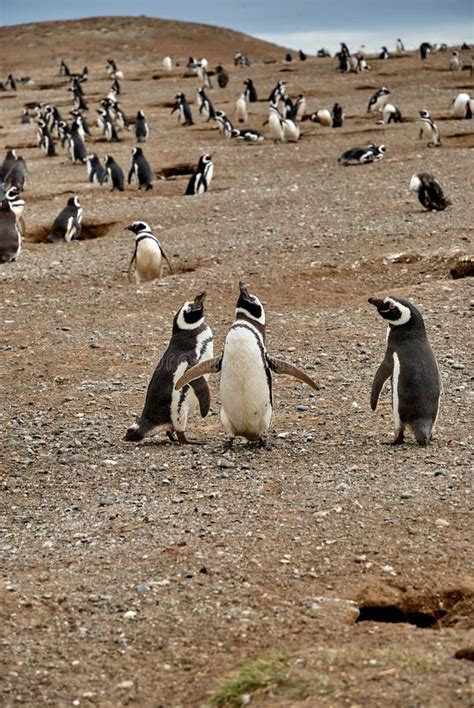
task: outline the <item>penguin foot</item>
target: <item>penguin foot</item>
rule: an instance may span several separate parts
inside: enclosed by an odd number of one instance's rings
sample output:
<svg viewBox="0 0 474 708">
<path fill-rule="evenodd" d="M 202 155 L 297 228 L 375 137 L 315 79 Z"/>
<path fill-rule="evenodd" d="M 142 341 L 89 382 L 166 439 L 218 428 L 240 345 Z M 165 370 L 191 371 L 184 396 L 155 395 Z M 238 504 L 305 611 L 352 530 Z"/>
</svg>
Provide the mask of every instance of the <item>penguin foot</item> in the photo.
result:
<svg viewBox="0 0 474 708">
<path fill-rule="evenodd" d="M 404 440 L 404 431 L 402 427 L 396 434 L 394 440 L 388 442 L 387 444 L 394 445 L 398 445 L 403 444 Z"/>
<path fill-rule="evenodd" d="M 166 436 L 168 437 L 170 441 L 174 443 L 178 442 L 178 440 L 177 438 L 172 431 L 166 431 Z"/>
<path fill-rule="evenodd" d="M 234 448 L 233 447 L 234 438 L 227 438 L 224 443 L 223 447 L 223 451 L 226 452 L 230 451 Z"/>
<path fill-rule="evenodd" d="M 260 449 L 268 447 L 267 446 L 267 442 L 266 438 L 261 437 L 258 442 L 258 446 Z"/>
<path fill-rule="evenodd" d="M 135 442 L 143 440 L 145 436 L 138 425 L 139 424 L 134 424 L 127 430 L 125 435 L 123 439 L 125 441 L 129 441 L 129 442 L 133 441 Z"/>
<path fill-rule="evenodd" d="M 200 445 L 204 445 L 205 441 L 189 438 L 190 439 L 187 438 L 185 433 L 183 432 L 177 431 L 177 438 L 179 443 L 181 444 Z"/>
</svg>

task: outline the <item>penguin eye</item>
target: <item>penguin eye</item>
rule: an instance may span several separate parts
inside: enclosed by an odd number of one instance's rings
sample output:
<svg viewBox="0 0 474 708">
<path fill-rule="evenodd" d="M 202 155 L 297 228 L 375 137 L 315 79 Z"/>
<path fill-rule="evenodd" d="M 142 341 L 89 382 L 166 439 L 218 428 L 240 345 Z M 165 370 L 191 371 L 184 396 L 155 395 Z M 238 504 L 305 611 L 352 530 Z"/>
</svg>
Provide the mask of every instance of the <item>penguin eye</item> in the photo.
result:
<svg viewBox="0 0 474 708">
<path fill-rule="evenodd" d="M 388 304 L 389 304 L 389 308 L 391 309 L 395 309 L 396 305 L 395 304 L 391 299 Z"/>
</svg>

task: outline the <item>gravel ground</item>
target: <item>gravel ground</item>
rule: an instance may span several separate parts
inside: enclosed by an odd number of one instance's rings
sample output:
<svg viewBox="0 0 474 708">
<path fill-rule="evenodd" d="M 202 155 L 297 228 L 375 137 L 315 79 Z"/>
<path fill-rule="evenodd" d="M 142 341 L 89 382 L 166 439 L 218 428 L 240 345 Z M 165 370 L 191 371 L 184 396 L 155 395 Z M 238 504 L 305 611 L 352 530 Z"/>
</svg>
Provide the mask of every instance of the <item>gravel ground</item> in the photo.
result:
<svg viewBox="0 0 474 708">
<path fill-rule="evenodd" d="M 6 49 L 1 71 L 28 72 L 37 83 L 0 95 L 0 149 L 14 148 L 26 158 L 31 176 L 25 192 L 26 243 L 17 263 L 2 265 L 4 451 L 1 467 L 1 554 L 0 621 L 2 640 L 0 689 L 1 705 L 200 706 L 243 660 L 286 651 L 284 680 L 258 690 L 251 700 L 255 706 L 468 706 L 472 698 L 472 662 L 454 655 L 473 646 L 472 516 L 470 502 L 472 455 L 472 280 L 451 278 L 450 271 L 461 258 L 472 255 L 472 121 L 451 120 L 449 102 L 462 89 L 474 91 L 471 72 L 449 73 L 449 55 L 438 54 L 422 64 L 416 54 L 373 63 L 370 74 L 340 76 L 332 59 L 283 64 L 284 50 L 230 32 L 139 18 L 21 26 L 0 30 Z M 222 454 L 217 378 L 211 379 L 211 415 L 190 421 L 189 434 L 206 440 L 203 447 L 178 447 L 159 437 L 135 446 L 121 440 L 141 408 L 149 378 L 168 341 L 173 315 L 184 301 L 205 289 L 207 316 L 219 351 L 234 312 L 240 278 L 265 302 L 268 351 L 306 368 L 324 387 L 317 393 L 287 377 L 274 378 L 275 408 L 268 448 L 260 452 L 239 441 L 233 453 Z M 19 125 L 24 103 L 48 100 L 67 114 L 71 102 L 64 80 L 57 75 L 57 60 L 64 56 L 76 71 L 88 62 L 91 77 L 84 86 L 91 117 L 110 84 L 103 65 L 111 52 L 124 73 L 122 107 L 129 117 L 144 108 L 153 132 L 143 149 L 157 176 L 152 193 L 115 193 L 87 182 L 85 165 L 71 165 L 64 154 L 45 159 L 36 146 L 34 126 Z M 440 367 L 445 391 L 435 440 L 428 449 L 419 448 L 410 436 L 402 447 L 386 446 L 393 429 L 389 386 L 375 415 L 368 404 L 372 377 L 385 352 L 385 328 L 366 298 L 389 293 L 410 299 L 421 308 Z M 291 96 L 306 93 L 309 111 L 342 103 L 347 117 L 343 128 L 335 131 L 304 121 L 299 143 L 275 145 L 268 136 L 266 100 L 250 106 L 249 125 L 267 133 L 262 145 L 240 145 L 222 138 L 213 124 L 200 121 L 195 103 L 196 78 L 185 76 L 184 63 L 200 44 L 213 67 L 219 60 L 232 72 L 229 87 L 208 91 L 216 106 L 230 113 L 247 74 L 253 78 L 262 100 L 282 77 Z M 137 218 L 150 223 L 172 257 L 175 274 L 137 288 L 126 273 L 134 242 L 124 226 Z M 42 242 L 53 219 L 71 194 L 80 195 L 86 241 L 49 245 Z M 435 173 L 453 204 L 443 213 L 426 213 L 407 189 L 411 174 L 424 169 Z M 183 197 L 188 175 L 160 178 L 164 171 L 192 164 L 207 150 L 214 155 L 215 175 L 209 193 L 197 198 Z M 407 121 L 383 127 L 365 113 L 369 95 L 385 83 Z M 388 145 L 385 159 L 372 165 L 344 169 L 336 163 L 343 150 L 372 141 Z M 127 172 L 134 134 L 123 131 L 120 143 L 107 145 L 94 128 L 89 150 L 112 154 Z M 432 151 L 418 140 L 417 110 L 427 107 L 441 129 L 443 147 Z M 191 99 L 197 125 L 183 129 L 167 107 L 179 89 Z M 248 70 L 232 67 L 232 55 L 239 48 L 257 60 Z M 386 607 L 378 621 L 361 621 L 360 607 Z M 161 57 L 168 52 L 182 64 L 167 76 L 161 69 Z M 398 609 L 410 622 L 380 622 Z M 139 57 L 135 37 L 143 39 Z"/>
</svg>

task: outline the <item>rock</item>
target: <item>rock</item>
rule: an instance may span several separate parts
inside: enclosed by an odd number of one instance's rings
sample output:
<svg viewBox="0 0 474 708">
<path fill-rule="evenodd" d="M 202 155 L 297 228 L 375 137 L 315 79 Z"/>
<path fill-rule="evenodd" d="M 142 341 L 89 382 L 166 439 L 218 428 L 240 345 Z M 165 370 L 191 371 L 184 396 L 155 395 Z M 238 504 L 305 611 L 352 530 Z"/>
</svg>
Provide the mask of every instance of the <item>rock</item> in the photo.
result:
<svg viewBox="0 0 474 708">
<path fill-rule="evenodd" d="M 435 522 L 435 526 L 439 528 L 443 528 L 448 527 L 450 526 L 450 522 L 445 519 L 441 518 L 437 518 Z"/>
<path fill-rule="evenodd" d="M 297 410 L 303 412 L 309 411 L 310 410 L 309 406 L 302 404 L 301 404 L 297 406 Z"/>
<path fill-rule="evenodd" d="M 217 466 L 220 468 L 227 469 L 233 468 L 235 467 L 235 463 L 231 460 L 224 458 L 219 458 L 217 462 Z"/>
<path fill-rule="evenodd" d="M 114 504 L 114 499 L 110 496 L 101 496 L 99 500 L 99 506 L 101 507 L 110 506 Z"/>
</svg>

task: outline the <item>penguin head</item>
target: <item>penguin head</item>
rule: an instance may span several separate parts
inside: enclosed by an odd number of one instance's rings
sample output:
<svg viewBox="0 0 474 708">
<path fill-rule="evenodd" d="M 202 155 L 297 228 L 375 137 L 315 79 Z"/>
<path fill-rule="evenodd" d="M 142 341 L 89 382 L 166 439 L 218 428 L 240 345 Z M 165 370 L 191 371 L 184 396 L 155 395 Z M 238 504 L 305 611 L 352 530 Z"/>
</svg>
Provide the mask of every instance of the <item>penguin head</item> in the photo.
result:
<svg viewBox="0 0 474 708">
<path fill-rule="evenodd" d="M 391 93 L 388 87 L 384 86 L 380 89 L 380 92 L 378 92 L 382 95 L 387 95 Z"/>
<path fill-rule="evenodd" d="M 20 197 L 20 190 L 17 186 L 12 186 L 6 191 L 5 196 L 7 202 L 10 209 L 17 217 L 21 215 L 23 211 L 25 205 L 25 201 Z"/>
<path fill-rule="evenodd" d="M 212 155 L 210 154 L 203 154 L 205 155 L 201 155 L 199 159 L 199 163 L 200 167 L 203 167 L 211 162 L 212 162 Z"/>
<path fill-rule="evenodd" d="M 132 156 L 134 157 L 138 157 L 142 155 L 143 153 L 142 148 L 138 147 L 134 147 L 133 149 L 132 147 Z"/>
<path fill-rule="evenodd" d="M 373 298 L 369 298 L 368 302 L 376 307 L 382 318 L 388 322 L 390 328 L 392 328 L 415 323 L 423 325 L 423 320 L 421 315 L 415 306 L 407 300 L 391 296 L 387 296 L 384 300 Z"/>
<path fill-rule="evenodd" d="M 142 119 L 145 118 L 144 112 L 142 110 L 138 110 L 136 118 L 138 119 Z"/>
<path fill-rule="evenodd" d="M 129 230 L 133 232 L 133 233 L 137 235 L 145 231 L 152 232 L 152 230 L 149 225 L 145 222 L 141 221 L 133 221 L 130 225 L 126 226 L 124 230 Z"/>
<path fill-rule="evenodd" d="M 175 316 L 173 323 L 173 334 L 181 330 L 191 330 L 200 327 L 204 321 L 204 302 L 206 295 L 205 291 L 196 296 L 194 300 L 185 302 Z"/>
<path fill-rule="evenodd" d="M 81 207 L 79 199 L 77 195 L 76 195 L 69 198 L 67 204 L 68 207 L 72 207 L 76 209 L 80 209 Z"/>
<path fill-rule="evenodd" d="M 265 311 L 259 299 L 255 296 L 251 294 L 243 282 L 239 282 L 240 293 L 236 306 L 236 316 L 237 320 L 242 315 L 263 325 L 265 325 Z"/>
<path fill-rule="evenodd" d="M 419 114 L 421 118 L 429 119 L 430 118 L 430 114 L 429 113 L 426 109 L 423 109 L 419 111 Z"/>
</svg>

